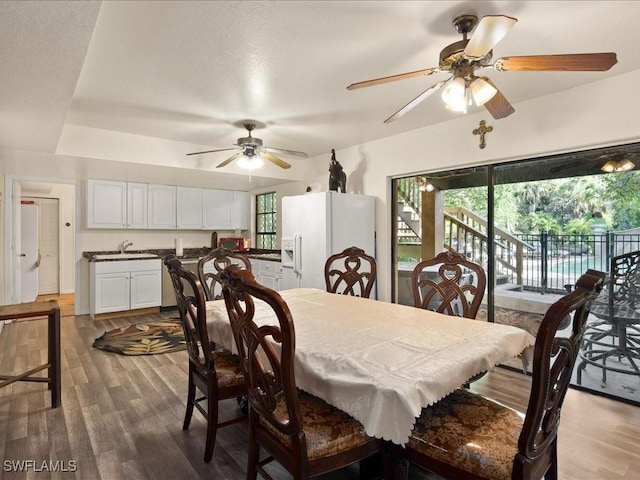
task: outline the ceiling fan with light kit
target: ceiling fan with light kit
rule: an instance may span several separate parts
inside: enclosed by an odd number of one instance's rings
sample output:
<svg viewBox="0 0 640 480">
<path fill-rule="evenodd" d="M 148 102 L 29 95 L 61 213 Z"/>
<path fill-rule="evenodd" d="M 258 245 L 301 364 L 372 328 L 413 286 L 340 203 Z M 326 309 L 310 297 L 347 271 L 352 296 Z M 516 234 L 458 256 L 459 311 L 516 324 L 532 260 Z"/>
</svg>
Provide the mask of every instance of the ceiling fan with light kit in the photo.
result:
<svg viewBox="0 0 640 480">
<path fill-rule="evenodd" d="M 401 117 L 443 87 L 442 98 L 448 110 L 466 113 L 467 107 L 473 103 L 479 106 L 483 105 L 495 119 L 505 118 L 514 112 L 514 108 L 489 78 L 476 75 L 477 71 L 484 68 L 493 68 L 501 72 L 520 71 L 606 71 L 617 63 L 616 54 L 611 52 L 549 55 L 515 56 L 499 58 L 492 62 L 493 48 L 511 29 L 518 19 L 503 15 L 490 15 L 482 17 L 479 22 L 476 15 L 465 14 L 454 18 L 453 25 L 464 38 L 447 46 L 440 53 L 439 66 L 431 68 L 354 83 L 346 88 L 350 90 L 443 72 L 451 72 L 451 78 L 435 83 L 383 122 L 389 123 Z M 469 33 L 475 28 L 473 35 L 468 39 Z"/>
<path fill-rule="evenodd" d="M 306 158 L 307 154 L 303 152 L 263 146 L 262 139 L 252 136 L 252 132 L 256 127 L 256 123 L 248 121 L 242 124 L 244 128 L 248 131 L 248 136 L 239 138 L 234 147 L 189 153 L 186 155 L 196 155 L 233 150 L 241 150 L 216 166 L 216 168 L 221 168 L 236 160 L 241 168 L 252 170 L 260 167 L 264 165 L 263 158 L 284 169 L 291 168 L 290 164 L 277 157 L 274 153 L 283 154 Z"/>
</svg>

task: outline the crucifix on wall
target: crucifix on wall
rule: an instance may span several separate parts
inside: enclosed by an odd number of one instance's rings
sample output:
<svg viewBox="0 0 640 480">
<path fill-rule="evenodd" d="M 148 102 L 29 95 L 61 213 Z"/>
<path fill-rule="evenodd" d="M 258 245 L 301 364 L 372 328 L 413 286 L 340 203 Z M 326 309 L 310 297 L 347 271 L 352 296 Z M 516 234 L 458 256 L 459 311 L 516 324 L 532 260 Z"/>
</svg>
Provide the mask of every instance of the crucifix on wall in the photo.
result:
<svg viewBox="0 0 640 480">
<path fill-rule="evenodd" d="M 493 126 L 487 126 L 485 121 L 481 120 L 478 128 L 474 129 L 472 133 L 480 136 L 480 141 L 479 148 L 483 150 L 486 146 L 486 142 L 485 135 L 493 130 Z"/>
</svg>

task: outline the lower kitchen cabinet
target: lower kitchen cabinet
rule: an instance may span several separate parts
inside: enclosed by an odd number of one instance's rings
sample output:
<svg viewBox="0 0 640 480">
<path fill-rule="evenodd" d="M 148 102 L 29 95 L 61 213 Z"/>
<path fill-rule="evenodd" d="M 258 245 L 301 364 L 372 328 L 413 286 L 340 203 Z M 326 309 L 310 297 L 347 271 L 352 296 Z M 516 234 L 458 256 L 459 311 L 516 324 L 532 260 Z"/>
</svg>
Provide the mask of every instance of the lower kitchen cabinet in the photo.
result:
<svg viewBox="0 0 640 480">
<path fill-rule="evenodd" d="M 281 262 L 266 260 L 260 260 L 251 258 L 250 260 L 252 268 L 252 272 L 257 282 L 264 286 L 273 290 L 279 291 L 282 279 L 282 266 Z"/>
<path fill-rule="evenodd" d="M 161 278 L 162 272 L 160 259 L 151 259 L 147 260 L 138 260 L 103 262 L 90 262 L 90 313 L 92 317 L 98 314 L 160 306 L 162 295 Z"/>
</svg>

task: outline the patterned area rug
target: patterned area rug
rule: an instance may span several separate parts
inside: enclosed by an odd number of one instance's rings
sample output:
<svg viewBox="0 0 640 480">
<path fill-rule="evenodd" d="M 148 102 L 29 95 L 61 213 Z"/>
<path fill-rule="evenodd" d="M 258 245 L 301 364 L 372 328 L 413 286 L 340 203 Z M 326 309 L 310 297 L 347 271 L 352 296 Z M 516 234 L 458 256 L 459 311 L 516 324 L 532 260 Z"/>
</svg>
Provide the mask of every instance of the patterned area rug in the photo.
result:
<svg viewBox="0 0 640 480">
<path fill-rule="evenodd" d="M 164 321 L 134 324 L 108 331 L 94 341 L 93 347 L 102 350 L 130 356 L 159 354 L 185 350 L 186 345 L 182 328 L 179 320 Z"/>
</svg>

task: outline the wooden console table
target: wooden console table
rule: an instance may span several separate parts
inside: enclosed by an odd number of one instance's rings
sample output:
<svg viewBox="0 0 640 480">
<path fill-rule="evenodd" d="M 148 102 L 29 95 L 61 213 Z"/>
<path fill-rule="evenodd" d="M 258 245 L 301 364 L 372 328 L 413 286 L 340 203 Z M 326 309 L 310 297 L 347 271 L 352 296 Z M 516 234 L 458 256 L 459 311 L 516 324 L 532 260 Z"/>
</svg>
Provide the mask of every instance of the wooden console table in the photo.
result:
<svg viewBox="0 0 640 480">
<path fill-rule="evenodd" d="M 60 320 L 60 310 L 57 302 L 53 300 L 48 302 L 35 302 L 0 306 L 0 320 L 22 319 L 31 320 L 44 316 L 48 316 L 48 362 L 17 375 L 0 375 L 0 389 L 17 381 L 40 382 L 47 382 L 51 395 L 52 408 L 57 408 L 61 402 Z M 48 377 L 32 376 L 36 373 L 48 368 Z"/>
</svg>

